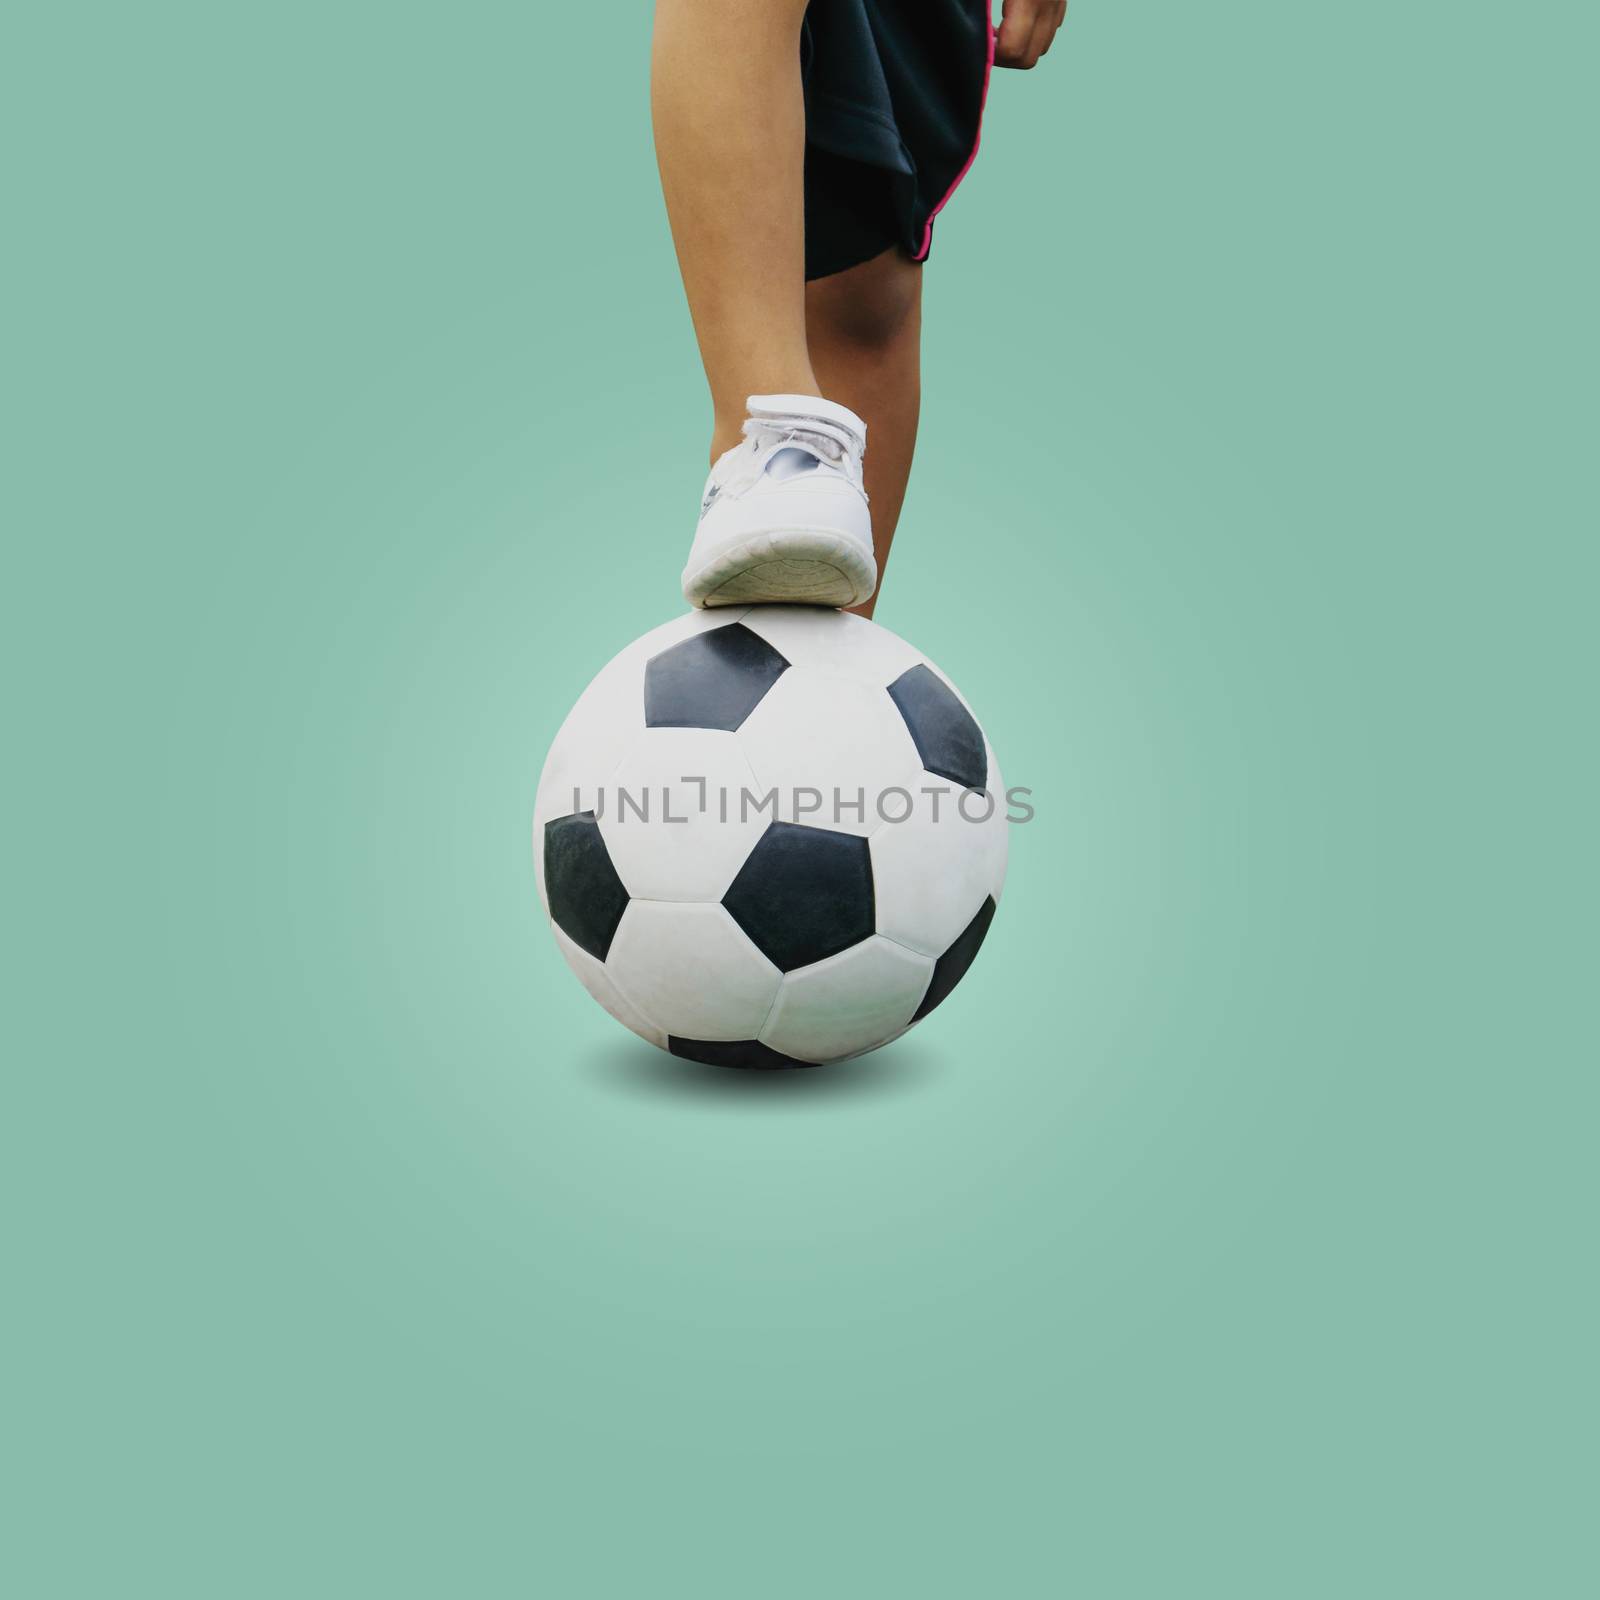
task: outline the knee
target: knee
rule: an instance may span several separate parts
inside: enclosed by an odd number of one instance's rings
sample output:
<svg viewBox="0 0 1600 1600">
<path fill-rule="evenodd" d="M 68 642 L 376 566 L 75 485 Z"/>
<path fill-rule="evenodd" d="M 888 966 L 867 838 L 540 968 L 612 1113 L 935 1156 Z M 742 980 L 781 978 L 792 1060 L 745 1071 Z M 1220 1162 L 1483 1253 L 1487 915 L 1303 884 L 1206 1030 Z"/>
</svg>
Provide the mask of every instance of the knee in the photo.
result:
<svg viewBox="0 0 1600 1600">
<path fill-rule="evenodd" d="M 808 287 L 809 310 L 821 330 L 832 338 L 867 349 L 889 348 L 917 332 L 920 314 L 920 267 L 897 254 L 878 258 L 863 265 L 815 282 Z"/>
</svg>

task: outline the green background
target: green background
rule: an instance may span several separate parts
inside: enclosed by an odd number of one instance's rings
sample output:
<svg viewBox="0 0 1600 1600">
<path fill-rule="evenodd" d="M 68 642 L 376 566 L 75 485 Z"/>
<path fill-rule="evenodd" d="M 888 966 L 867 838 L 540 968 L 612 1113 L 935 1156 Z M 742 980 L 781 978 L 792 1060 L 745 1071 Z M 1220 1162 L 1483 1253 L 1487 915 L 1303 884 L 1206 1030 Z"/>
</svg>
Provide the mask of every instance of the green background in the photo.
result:
<svg viewBox="0 0 1600 1600">
<path fill-rule="evenodd" d="M 980 964 L 929 1026 L 849 1072 L 751 1080 L 677 1068 L 615 1027 L 566 971 L 539 915 L 528 844 L 535 777 L 560 716 L 614 650 L 673 613 L 709 436 L 707 409 L 654 176 L 647 119 L 647 6 L 149 3 L 15 17 L 5 46 L 7 915 L 5 1589 L 16 1596 L 1564 1595 L 1594 1594 L 1593 1045 L 1593 26 L 1578 6 L 1081 0 L 1039 71 L 996 76 L 982 158 L 939 225 L 927 283 L 925 432 L 880 616 L 959 682 L 1039 817 L 1013 832 L 1009 891 Z"/>
</svg>

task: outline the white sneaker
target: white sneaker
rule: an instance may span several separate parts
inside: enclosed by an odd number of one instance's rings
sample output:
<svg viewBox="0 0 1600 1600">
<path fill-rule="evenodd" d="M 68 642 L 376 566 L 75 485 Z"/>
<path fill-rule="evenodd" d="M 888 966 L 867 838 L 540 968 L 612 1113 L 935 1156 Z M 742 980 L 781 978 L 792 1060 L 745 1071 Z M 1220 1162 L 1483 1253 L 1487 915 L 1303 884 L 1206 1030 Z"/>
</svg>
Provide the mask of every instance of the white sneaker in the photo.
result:
<svg viewBox="0 0 1600 1600">
<path fill-rule="evenodd" d="M 718 458 L 708 479 L 697 531 L 682 579 L 684 597 L 695 607 L 772 602 L 847 607 L 871 597 L 877 582 L 868 504 L 861 477 L 867 425 L 845 406 L 814 397 L 795 395 L 750 396 L 743 442 Z"/>
</svg>

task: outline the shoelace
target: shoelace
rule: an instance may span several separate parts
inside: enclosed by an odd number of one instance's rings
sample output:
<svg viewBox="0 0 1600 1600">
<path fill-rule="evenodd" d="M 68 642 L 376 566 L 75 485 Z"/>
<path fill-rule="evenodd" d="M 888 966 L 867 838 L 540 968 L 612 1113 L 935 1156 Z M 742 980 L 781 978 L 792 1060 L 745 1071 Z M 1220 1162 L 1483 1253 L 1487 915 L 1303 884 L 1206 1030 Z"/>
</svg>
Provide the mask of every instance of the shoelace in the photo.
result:
<svg viewBox="0 0 1600 1600">
<path fill-rule="evenodd" d="M 756 447 L 738 461 L 729 475 L 709 483 L 701 504 L 702 516 L 722 494 L 738 497 L 761 480 L 771 452 L 789 445 L 809 450 L 832 465 L 841 466 L 864 495 L 860 474 L 851 459 L 851 453 L 861 441 L 852 431 L 823 419 L 796 417 L 749 417 L 742 425 L 743 436 Z"/>
<path fill-rule="evenodd" d="M 831 463 L 838 465 L 857 444 L 855 436 L 846 428 L 822 419 L 810 418 L 777 418 L 750 417 L 742 425 L 743 436 L 770 450 L 792 444 L 810 450 Z"/>
</svg>

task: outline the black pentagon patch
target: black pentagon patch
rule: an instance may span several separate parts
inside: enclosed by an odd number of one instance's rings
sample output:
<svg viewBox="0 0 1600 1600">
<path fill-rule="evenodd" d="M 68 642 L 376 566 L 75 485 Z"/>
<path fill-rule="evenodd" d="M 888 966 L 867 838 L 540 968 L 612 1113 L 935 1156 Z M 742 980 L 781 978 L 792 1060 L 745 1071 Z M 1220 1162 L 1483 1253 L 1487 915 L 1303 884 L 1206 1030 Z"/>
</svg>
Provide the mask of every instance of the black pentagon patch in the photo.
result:
<svg viewBox="0 0 1600 1600">
<path fill-rule="evenodd" d="M 671 1054 L 680 1058 L 712 1066 L 745 1069 L 773 1070 L 809 1067 L 815 1065 L 779 1053 L 757 1040 L 731 1041 L 700 1041 L 669 1036 L 668 1044 Z"/>
<path fill-rule="evenodd" d="M 741 624 L 735 623 L 713 629 L 677 643 L 648 661 L 645 678 L 644 702 L 646 726 L 737 730 L 790 664 L 771 644 Z"/>
<path fill-rule="evenodd" d="M 545 824 L 544 861 L 546 888 L 552 920 L 578 945 L 603 962 L 630 898 L 612 863 L 592 810 L 551 820 Z"/>
<path fill-rule="evenodd" d="M 874 933 L 875 903 L 868 840 L 850 834 L 784 822 L 772 822 L 756 844 L 723 899 L 724 906 L 757 947 L 784 972 L 807 965 L 848 948 Z"/>
<path fill-rule="evenodd" d="M 937 1007 L 953 990 L 965 974 L 979 951 L 996 911 L 996 901 L 989 896 L 968 925 L 938 960 L 927 991 L 912 1020 L 917 1022 Z"/>
<path fill-rule="evenodd" d="M 983 789 L 987 778 L 987 760 L 983 735 L 976 721 L 952 690 L 927 665 L 920 664 L 906 672 L 887 688 L 912 736 L 925 770 L 950 779 L 967 789 Z"/>
</svg>

